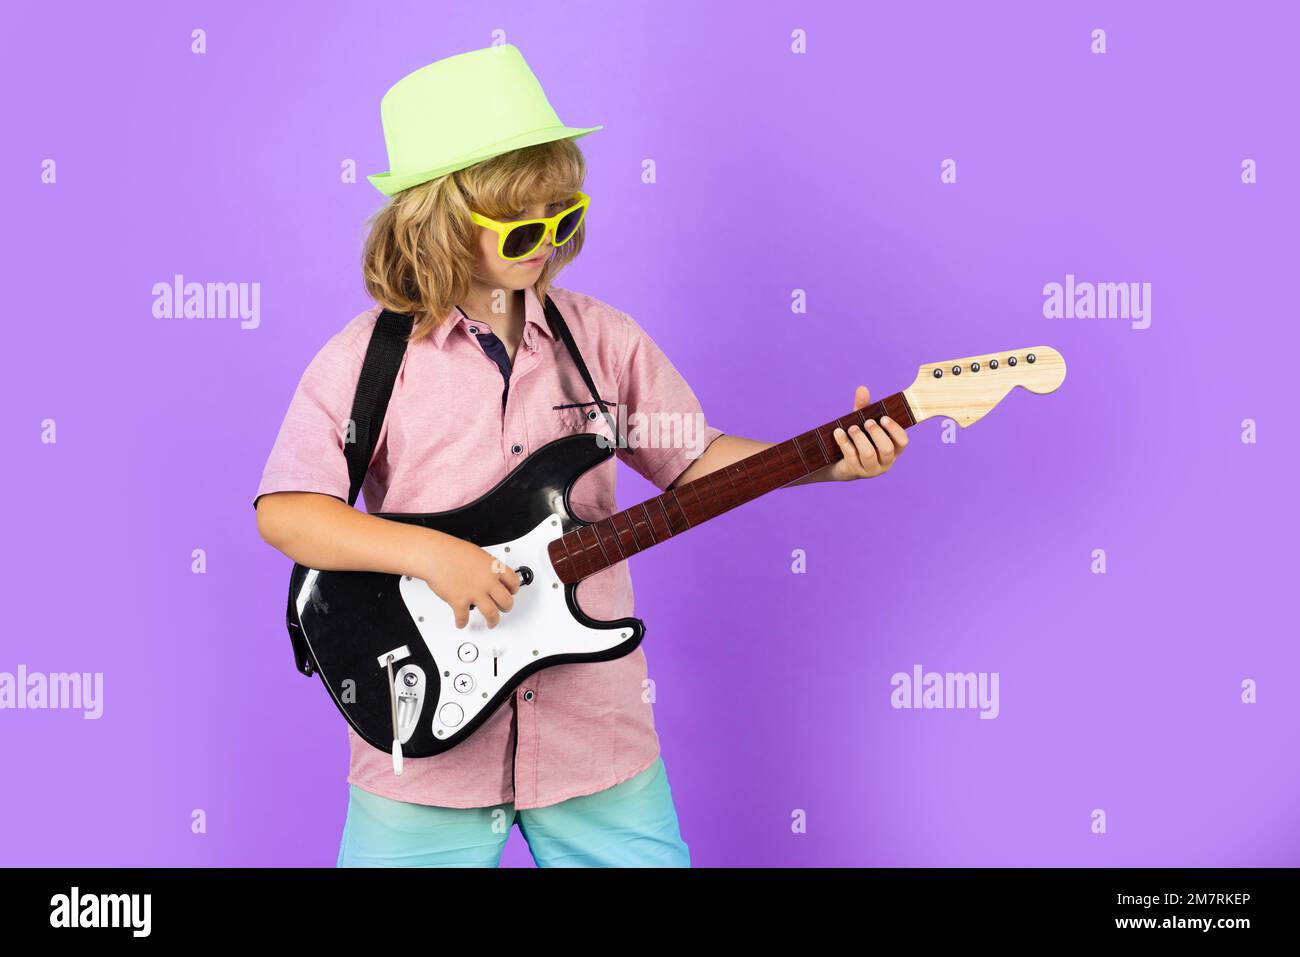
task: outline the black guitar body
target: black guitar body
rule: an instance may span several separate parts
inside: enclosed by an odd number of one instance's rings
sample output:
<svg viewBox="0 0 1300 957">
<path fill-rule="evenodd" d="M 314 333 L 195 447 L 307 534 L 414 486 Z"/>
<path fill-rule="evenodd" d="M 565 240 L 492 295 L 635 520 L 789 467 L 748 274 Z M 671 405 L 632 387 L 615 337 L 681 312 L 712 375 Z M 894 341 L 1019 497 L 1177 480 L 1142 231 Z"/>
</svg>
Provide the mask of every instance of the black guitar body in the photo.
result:
<svg viewBox="0 0 1300 957">
<path fill-rule="evenodd" d="M 577 585 L 558 582 L 544 544 L 587 523 L 573 516 L 568 495 L 579 477 L 614 454 L 592 433 L 565 436 L 539 449 L 478 500 L 451 511 L 424 514 L 376 513 L 380 518 L 433 528 L 484 547 L 517 571 L 525 581 L 496 629 L 488 629 L 476 609 L 467 628 L 455 630 L 452 609 L 421 582 L 397 575 L 366 572 L 317 571 L 296 564 L 291 575 L 288 624 L 302 672 L 318 671 L 334 702 L 357 733 L 373 748 L 393 750 L 395 719 L 403 756 L 424 758 L 451 749 L 481 726 L 525 678 L 541 669 L 558 664 L 611 660 L 633 652 L 644 636 L 644 623 L 635 617 L 600 622 L 585 615 L 575 600 Z M 394 656 L 391 683 L 387 656 Z"/>
</svg>

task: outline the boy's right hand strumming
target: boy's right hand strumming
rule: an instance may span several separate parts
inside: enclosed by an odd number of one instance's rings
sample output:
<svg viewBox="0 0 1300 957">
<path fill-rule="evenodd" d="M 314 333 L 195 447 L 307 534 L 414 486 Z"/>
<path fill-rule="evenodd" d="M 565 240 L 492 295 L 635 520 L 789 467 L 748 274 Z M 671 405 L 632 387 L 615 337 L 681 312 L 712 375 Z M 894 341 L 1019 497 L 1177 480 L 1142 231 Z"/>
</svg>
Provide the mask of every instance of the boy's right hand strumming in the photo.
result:
<svg viewBox="0 0 1300 957">
<path fill-rule="evenodd" d="M 522 585 L 519 576 L 514 570 L 476 544 L 447 535 L 441 535 L 430 554 L 427 568 L 420 576 L 435 593 L 453 608 L 457 629 L 468 626 L 471 605 L 481 612 L 489 628 L 495 628 L 499 622 L 501 612 L 509 612 L 513 606 L 513 596 Z"/>
</svg>

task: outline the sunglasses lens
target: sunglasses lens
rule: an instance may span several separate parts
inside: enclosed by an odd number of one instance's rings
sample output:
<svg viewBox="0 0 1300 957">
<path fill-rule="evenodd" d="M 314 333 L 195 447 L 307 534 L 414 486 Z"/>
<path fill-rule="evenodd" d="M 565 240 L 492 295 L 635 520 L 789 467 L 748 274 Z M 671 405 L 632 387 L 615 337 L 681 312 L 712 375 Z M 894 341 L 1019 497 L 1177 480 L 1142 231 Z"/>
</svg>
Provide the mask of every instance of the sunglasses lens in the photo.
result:
<svg viewBox="0 0 1300 957">
<path fill-rule="evenodd" d="M 585 210 L 585 205 L 569 213 L 560 220 L 555 231 L 555 239 L 556 245 L 561 245 L 568 241 L 576 231 L 582 220 Z"/>
<path fill-rule="evenodd" d="M 503 250 L 505 256 L 511 258 L 523 256 L 529 252 L 539 244 L 543 236 L 544 224 L 530 223 L 515 228 L 508 233 L 504 241 Z"/>
</svg>

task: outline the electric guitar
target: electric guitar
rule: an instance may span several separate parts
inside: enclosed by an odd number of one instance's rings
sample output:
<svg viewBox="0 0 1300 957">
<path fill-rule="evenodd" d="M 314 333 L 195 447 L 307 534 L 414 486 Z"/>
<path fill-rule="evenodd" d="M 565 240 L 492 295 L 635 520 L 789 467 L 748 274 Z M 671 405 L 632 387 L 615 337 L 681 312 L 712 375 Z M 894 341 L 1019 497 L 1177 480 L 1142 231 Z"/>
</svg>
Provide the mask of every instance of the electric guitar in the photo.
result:
<svg viewBox="0 0 1300 957">
<path fill-rule="evenodd" d="M 395 773 L 402 774 L 402 756 L 424 757 L 446 752 L 472 735 L 527 676 L 557 664 L 612 660 L 634 651 L 646 633 L 643 621 L 633 617 L 605 621 L 588 618 L 574 598 L 581 580 L 736 507 L 831 464 L 842 456 L 832 431 L 888 415 L 905 428 L 940 415 L 966 427 L 984 416 L 1017 386 L 1041 395 L 1055 391 L 1064 381 L 1067 367 L 1058 351 L 1042 346 L 923 365 L 909 388 L 620 512 L 588 524 L 570 511 L 569 491 L 582 475 L 616 453 L 611 439 L 592 432 L 563 437 L 538 449 L 479 499 L 454 510 L 427 514 L 375 513 L 385 519 L 424 526 L 473 542 L 516 571 L 522 580 L 512 608 L 493 630 L 475 613 L 464 630 L 455 627 L 453 610 L 420 579 L 392 574 L 314 570 L 296 564 L 291 577 L 288 623 L 306 643 L 325 686 L 347 721 L 368 744 L 392 753 Z"/>
</svg>

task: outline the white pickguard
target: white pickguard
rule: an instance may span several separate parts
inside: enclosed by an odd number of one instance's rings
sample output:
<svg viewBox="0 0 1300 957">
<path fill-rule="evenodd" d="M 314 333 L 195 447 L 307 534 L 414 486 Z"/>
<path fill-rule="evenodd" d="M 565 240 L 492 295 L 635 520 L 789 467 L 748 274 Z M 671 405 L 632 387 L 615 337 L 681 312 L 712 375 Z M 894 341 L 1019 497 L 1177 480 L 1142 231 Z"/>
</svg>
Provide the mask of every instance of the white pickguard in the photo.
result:
<svg viewBox="0 0 1300 957">
<path fill-rule="evenodd" d="M 419 721 L 431 721 L 434 736 L 444 739 L 473 720 L 513 676 L 535 661 L 562 654 L 599 652 L 623 643 L 633 635 L 629 628 L 588 628 L 573 617 L 566 602 L 564 585 L 556 576 L 546 547 L 563 532 L 561 517 L 553 514 L 520 539 L 481 547 L 513 569 L 528 566 L 534 579 L 515 594 L 513 608 L 501 614 L 498 626 L 490 628 L 477 608 L 470 611 L 469 625 L 456 629 L 454 610 L 420 579 L 402 576 L 399 589 L 412 620 L 440 669 L 439 700 L 417 700 L 428 684 L 423 675 L 406 679 L 399 657 L 393 665 L 399 695 L 406 689 L 408 698 L 399 712 L 399 739 L 406 743 Z"/>
</svg>

